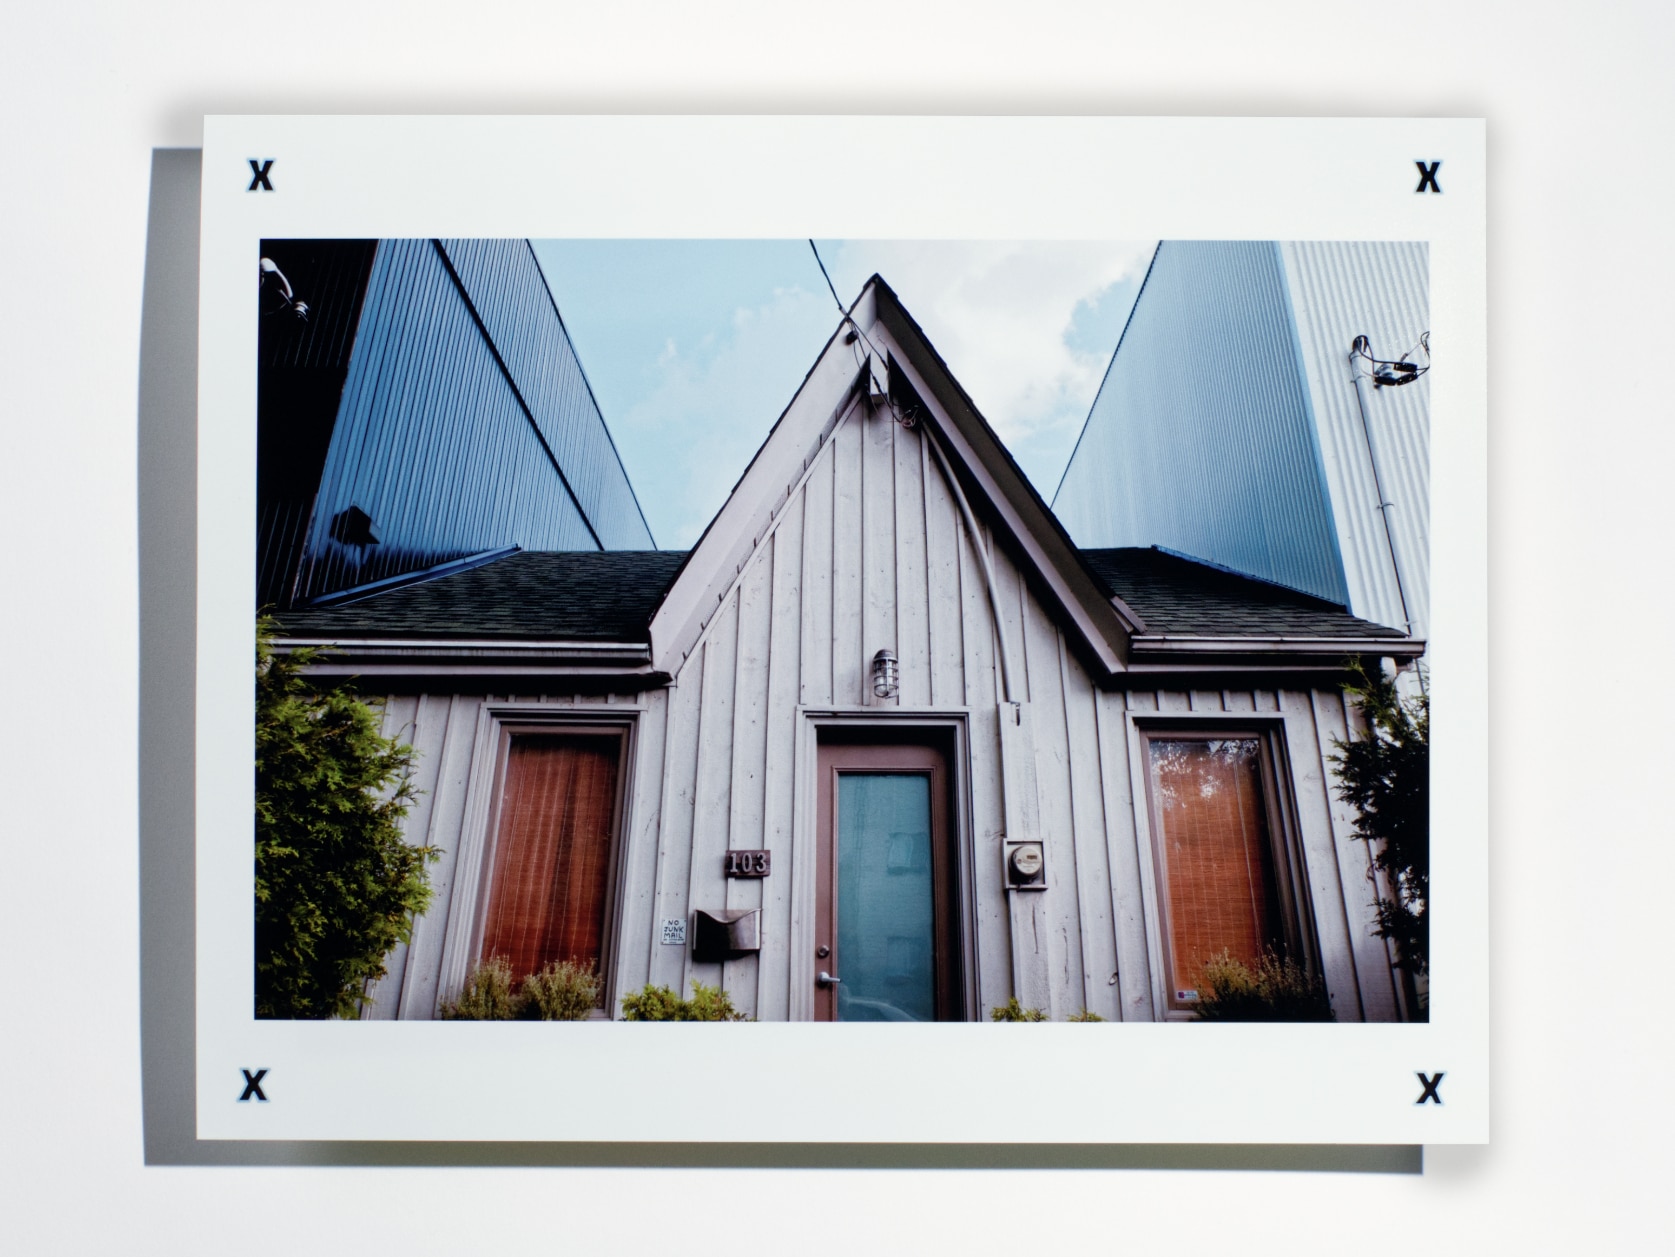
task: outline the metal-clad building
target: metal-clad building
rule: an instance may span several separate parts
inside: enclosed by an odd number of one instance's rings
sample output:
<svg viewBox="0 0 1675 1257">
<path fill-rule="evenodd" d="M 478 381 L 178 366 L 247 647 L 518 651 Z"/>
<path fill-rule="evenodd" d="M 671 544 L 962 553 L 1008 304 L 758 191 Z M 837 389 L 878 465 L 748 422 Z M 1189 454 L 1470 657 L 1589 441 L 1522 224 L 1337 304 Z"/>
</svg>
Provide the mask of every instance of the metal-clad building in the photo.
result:
<svg viewBox="0 0 1675 1257">
<path fill-rule="evenodd" d="M 517 546 L 543 550 L 651 549 L 653 540 L 532 251 L 523 240 L 264 241 L 263 254 L 285 279 L 266 273 L 260 337 L 258 604 L 285 607 L 344 594 Z"/>
<path fill-rule="evenodd" d="M 1428 327 L 1427 250 L 1423 243 L 1167 242 L 1160 245 L 1052 505 L 1080 546 L 1160 546 L 1329 599 L 1368 619 L 1423 634 L 1428 620 L 1428 382 L 1362 389 L 1359 400 L 1349 353 L 1356 336 L 1368 336 L 1375 356 L 1392 360 L 1412 348 Z M 1375 459 L 1390 522 L 1386 533 L 1375 485 Z"/>
</svg>

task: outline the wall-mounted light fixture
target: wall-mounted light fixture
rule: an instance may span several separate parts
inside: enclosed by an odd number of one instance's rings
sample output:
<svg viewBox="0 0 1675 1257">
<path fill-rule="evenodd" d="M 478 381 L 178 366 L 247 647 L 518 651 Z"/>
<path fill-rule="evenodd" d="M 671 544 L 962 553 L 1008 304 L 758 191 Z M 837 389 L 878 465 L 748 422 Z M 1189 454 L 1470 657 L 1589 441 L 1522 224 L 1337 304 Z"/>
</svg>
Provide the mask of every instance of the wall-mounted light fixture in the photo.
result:
<svg viewBox="0 0 1675 1257">
<path fill-rule="evenodd" d="M 891 699 L 897 696 L 899 688 L 899 669 L 896 655 L 888 649 L 881 649 L 873 656 L 871 669 L 874 695 L 881 699 Z"/>
</svg>

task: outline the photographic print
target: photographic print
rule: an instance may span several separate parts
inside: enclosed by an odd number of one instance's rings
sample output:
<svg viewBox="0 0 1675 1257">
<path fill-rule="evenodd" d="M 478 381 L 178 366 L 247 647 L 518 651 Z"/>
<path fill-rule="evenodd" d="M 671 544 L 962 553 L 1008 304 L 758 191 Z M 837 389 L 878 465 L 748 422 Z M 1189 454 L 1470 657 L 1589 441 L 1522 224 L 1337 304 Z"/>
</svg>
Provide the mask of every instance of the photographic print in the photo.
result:
<svg viewBox="0 0 1675 1257">
<path fill-rule="evenodd" d="M 1470 601 L 1434 602 L 1483 556 L 1433 552 L 1432 519 L 1470 517 L 1469 494 L 1433 504 L 1433 394 L 1467 400 L 1481 375 L 1480 212 L 1451 226 L 1467 249 L 1379 213 L 1248 215 L 1148 209 L 1054 217 L 1028 200 L 964 220 L 957 191 L 984 163 L 931 184 L 886 225 L 914 229 L 941 215 L 948 233 L 840 231 L 812 194 L 725 218 L 745 192 L 699 178 L 699 207 L 659 205 L 599 231 L 612 206 L 522 209 L 525 233 L 459 234 L 469 209 L 387 206 L 358 182 L 297 212 L 283 205 L 287 161 L 239 154 L 250 185 L 206 203 L 206 328 L 218 302 L 231 318 L 205 341 L 206 401 L 222 369 L 247 400 L 202 414 L 244 520 L 203 569 L 223 679 L 242 641 L 246 695 L 213 691 L 218 726 L 254 748 L 254 798 L 219 777 L 200 816 L 201 931 L 234 944 L 200 963 L 200 1129 L 253 1137 L 566 1138 L 1389 1138 L 1420 1120 L 1468 1131 L 1484 1109 L 1436 1078 L 1470 1076 L 1482 1018 L 1449 998 L 1481 984 L 1479 833 L 1437 799 L 1481 804 L 1482 782 L 1432 784 L 1431 697 L 1456 744 L 1481 750 L 1477 687 L 1446 665 L 1477 648 Z M 1034 1062 L 1030 1103 L 951 1107 L 950 1099 L 1021 1053 Z M 392 1114 L 398 1081 L 453 1062 L 429 1118 Z M 870 1098 L 838 1105 L 785 1052 L 859 1071 Z M 604 1080 L 585 1101 L 562 1085 L 535 1101 L 502 1090 L 554 1064 Z M 698 1135 L 710 1073 L 753 1079 L 740 1112 Z M 751 153 L 764 137 L 720 120 L 692 120 L 715 152 Z M 1248 1083 L 1266 1063 L 1310 1082 L 1306 1113 L 1285 1116 L 1284 1085 Z M 238 1055 L 231 1111 L 203 1047 Z M 1445 177 L 1410 159 L 1407 213 Z M 276 120 L 299 152 L 336 150 L 299 120 Z M 520 187 L 480 216 L 492 228 L 532 197 Z M 547 122 L 557 146 L 599 138 L 572 120 Z M 227 143 L 269 143 L 254 120 L 228 120 Z M 1451 918 L 1429 913 L 1433 844 Z M 1125 1069 L 1175 1081 L 1141 1102 Z M 388 1088 L 366 1080 L 367 1053 L 395 1062 Z M 640 126 L 620 142 L 659 151 Z"/>
</svg>

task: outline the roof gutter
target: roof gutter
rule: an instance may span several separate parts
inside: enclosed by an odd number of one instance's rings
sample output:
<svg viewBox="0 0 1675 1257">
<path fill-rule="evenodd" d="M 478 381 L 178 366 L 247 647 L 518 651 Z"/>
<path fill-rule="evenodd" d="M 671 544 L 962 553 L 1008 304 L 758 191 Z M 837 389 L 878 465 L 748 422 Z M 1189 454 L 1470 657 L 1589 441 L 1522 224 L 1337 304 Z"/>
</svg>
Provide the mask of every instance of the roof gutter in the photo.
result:
<svg viewBox="0 0 1675 1257">
<path fill-rule="evenodd" d="M 646 643 L 615 643 L 465 639 L 323 638 L 284 638 L 274 641 L 275 653 L 288 654 L 304 648 L 321 652 L 307 665 L 310 673 L 321 676 L 356 676 L 366 678 L 449 677 L 459 679 L 563 679 L 570 683 L 587 682 L 624 690 L 656 688 L 669 683 L 669 676 L 652 668 L 650 646 Z"/>
<path fill-rule="evenodd" d="M 1279 655 L 1334 656 L 1362 655 L 1400 659 L 1413 659 L 1424 655 L 1426 640 L 1412 637 L 1334 637 L 1330 638 L 1277 635 L 1255 636 L 1230 636 L 1147 634 L 1132 638 L 1132 650 L 1136 659 L 1206 655 L 1230 656 Z"/>
</svg>

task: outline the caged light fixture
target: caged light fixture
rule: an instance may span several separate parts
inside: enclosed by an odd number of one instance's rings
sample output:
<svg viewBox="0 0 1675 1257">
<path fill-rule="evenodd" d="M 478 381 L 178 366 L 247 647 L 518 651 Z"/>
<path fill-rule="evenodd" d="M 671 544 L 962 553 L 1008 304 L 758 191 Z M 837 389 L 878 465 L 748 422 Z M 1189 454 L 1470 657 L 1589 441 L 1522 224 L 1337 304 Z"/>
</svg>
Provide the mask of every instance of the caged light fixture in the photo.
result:
<svg viewBox="0 0 1675 1257">
<path fill-rule="evenodd" d="M 873 656 L 872 667 L 873 693 L 880 699 L 891 699 L 897 696 L 899 688 L 899 670 L 897 656 L 889 649 L 881 649 Z"/>
</svg>

